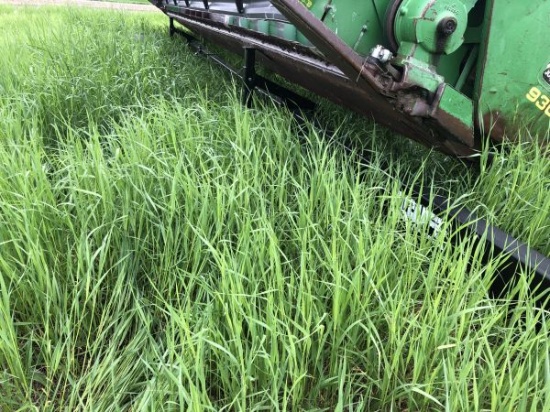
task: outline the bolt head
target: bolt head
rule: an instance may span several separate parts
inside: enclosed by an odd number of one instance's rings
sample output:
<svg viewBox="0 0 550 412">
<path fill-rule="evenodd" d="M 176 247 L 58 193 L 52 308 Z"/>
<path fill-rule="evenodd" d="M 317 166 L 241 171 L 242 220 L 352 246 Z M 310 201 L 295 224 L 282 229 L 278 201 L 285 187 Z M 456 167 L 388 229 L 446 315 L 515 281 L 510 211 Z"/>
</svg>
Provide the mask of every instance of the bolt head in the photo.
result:
<svg viewBox="0 0 550 412">
<path fill-rule="evenodd" d="M 453 17 L 448 17 L 441 20 L 438 25 L 438 30 L 441 34 L 445 36 L 449 36 L 453 34 L 457 29 L 458 28 L 458 24 L 457 20 Z"/>
</svg>

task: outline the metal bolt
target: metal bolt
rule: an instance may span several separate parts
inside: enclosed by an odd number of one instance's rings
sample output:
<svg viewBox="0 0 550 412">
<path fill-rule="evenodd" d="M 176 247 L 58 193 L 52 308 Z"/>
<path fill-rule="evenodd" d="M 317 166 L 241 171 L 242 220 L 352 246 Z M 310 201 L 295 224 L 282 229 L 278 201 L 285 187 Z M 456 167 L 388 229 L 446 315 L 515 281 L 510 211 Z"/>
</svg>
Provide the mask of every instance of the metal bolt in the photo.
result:
<svg viewBox="0 0 550 412">
<path fill-rule="evenodd" d="M 382 63 L 386 63 L 392 59 L 393 58 L 393 54 L 387 49 L 380 45 L 377 45 L 376 47 L 371 50 L 371 57 L 375 58 L 376 59 Z"/>
<path fill-rule="evenodd" d="M 439 22 L 438 26 L 438 30 L 441 34 L 445 36 L 449 36 L 453 34 L 456 30 L 458 26 L 458 24 L 457 20 L 453 17 L 446 17 L 448 18 L 444 18 Z"/>
</svg>

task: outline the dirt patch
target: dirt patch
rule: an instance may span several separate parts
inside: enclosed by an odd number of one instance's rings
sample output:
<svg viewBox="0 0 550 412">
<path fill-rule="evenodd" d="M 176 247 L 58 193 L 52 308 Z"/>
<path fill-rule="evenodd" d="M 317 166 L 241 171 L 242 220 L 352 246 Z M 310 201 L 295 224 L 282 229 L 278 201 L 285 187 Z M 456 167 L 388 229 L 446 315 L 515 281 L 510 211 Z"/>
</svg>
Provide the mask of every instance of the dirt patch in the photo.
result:
<svg viewBox="0 0 550 412">
<path fill-rule="evenodd" d="M 105 9 L 135 11 L 158 11 L 158 9 L 152 5 L 125 3 L 119 3 L 84 0 L 0 0 L 0 4 L 4 4 L 20 6 L 68 6 L 85 7 Z"/>
</svg>

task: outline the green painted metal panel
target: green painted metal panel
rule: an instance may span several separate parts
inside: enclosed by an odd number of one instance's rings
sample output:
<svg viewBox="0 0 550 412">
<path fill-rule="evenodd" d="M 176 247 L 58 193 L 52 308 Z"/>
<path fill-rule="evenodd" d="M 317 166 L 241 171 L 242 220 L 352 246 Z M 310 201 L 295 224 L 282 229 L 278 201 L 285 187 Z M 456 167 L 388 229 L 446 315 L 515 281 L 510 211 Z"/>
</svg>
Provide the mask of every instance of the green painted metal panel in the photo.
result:
<svg viewBox="0 0 550 412">
<path fill-rule="evenodd" d="M 529 126 L 532 131 L 547 132 L 550 126 L 550 72 L 548 72 L 550 61 L 550 45 L 548 41 L 548 33 L 550 21 L 550 0 L 495 0 L 487 4 L 484 39 L 482 43 L 481 58 L 478 67 L 476 90 L 474 97 L 480 122 L 486 130 L 494 127 L 496 132 L 506 128 L 510 133 L 516 130 L 510 125 Z"/>
<path fill-rule="evenodd" d="M 383 23 L 379 18 L 374 0 L 367 1 L 331 0 L 300 0 L 317 18 L 323 21 L 325 25 L 342 39 L 347 44 L 360 54 L 367 54 L 375 45 L 384 43 L 383 27 Z M 383 0 L 381 7 L 386 8 L 390 0 Z"/>
</svg>

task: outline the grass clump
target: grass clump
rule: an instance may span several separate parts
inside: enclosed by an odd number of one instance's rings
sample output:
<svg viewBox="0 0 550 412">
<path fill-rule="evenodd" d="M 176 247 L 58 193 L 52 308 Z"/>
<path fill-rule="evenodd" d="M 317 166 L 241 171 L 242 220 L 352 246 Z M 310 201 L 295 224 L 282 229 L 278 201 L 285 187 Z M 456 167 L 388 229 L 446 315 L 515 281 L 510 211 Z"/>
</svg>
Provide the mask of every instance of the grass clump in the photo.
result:
<svg viewBox="0 0 550 412">
<path fill-rule="evenodd" d="M 505 144 L 501 151 L 496 153 L 490 164 L 483 162 L 480 177 L 476 183 L 475 189 L 489 214 L 503 228 L 539 250 L 547 256 L 550 256 L 550 200 L 548 194 L 550 190 L 550 163 L 548 156 L 547 149 L 534 144 L 532 138 L 526 139 L 519 138 L 517 142 Z"/>
<path fill-rule="evenodd" d="M 148 0 L 93 0 L 96 1 L 110 2 L 119 3 L 125 3 L 138 4 L 142 4 L 151 5 L 151 2 Z"/>
<path fill-rule="evenodd" d="M 284 111 L 271 107 L 254 110 L 242 109 L 230 83 L 167 36 L 156 17 L 128 17 L 115 13 L 48 10 L 46 16 L 29 9 L 5 9 L 0 19 L 25 22 L 26 33 L 2 44 L 0 119 L 0 409 L 107 410 L 545 410 L 550 406 L 546 311 L 536 309 L 525 291 L 528 274 L 518 283 L 519 302 L 486 298 L 490 279 L 498 273 L 499 259 L 482 266 L 479 247 L 466 239 L 456 248 L 443 230 L 435 239 L 402 219 L 402 187 L 388 175 L 408 170 L 412 164 L 373 154 L 373 166 L 363 171 L 312 128 L 302 131 L 306 145 L 296 140 L 296 127 Z M 75 20 L 84 28 L 77 43 L 59 35 L 72 30 Z M 368 125 L 373 148 L 384 133 Z M 216 90 L 207 87 L 209 69 L 216 78 Z M 26 67 L 41 73 L 34 82 L 27 78 Z M 16 47 L 23 52 L 22 60 L 9 60 Z M 138 42 L 127 34 L 138 32 Z M 89 45 L 85 56 L 79 45 Z M 445 189 L 452 181 L 439 181 Z"/>
</svg>

